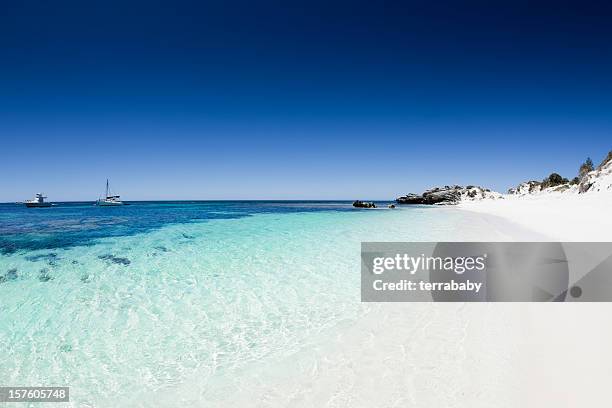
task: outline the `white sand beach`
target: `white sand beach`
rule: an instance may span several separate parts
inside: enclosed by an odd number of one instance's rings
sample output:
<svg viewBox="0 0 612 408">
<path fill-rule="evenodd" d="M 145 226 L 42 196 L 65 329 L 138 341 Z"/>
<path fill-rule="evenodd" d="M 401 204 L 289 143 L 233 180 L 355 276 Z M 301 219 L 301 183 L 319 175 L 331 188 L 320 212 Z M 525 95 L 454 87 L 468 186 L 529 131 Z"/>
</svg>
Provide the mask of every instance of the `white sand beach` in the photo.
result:
<svg viewBox="0 0 612 408">
<path fill-rule="evenodd" d="M 583 194 L 549 194 L 518 196 L 505 195 L 504 199 L 463 202 L 458 207 L 470 211 L 497 216 L 544 235 L 552 240 L 589 242 L 596 241 L 612 241 L 612 192 L 595 192 Z"/>
<path fill-rule="evenodd" d="M 612 309 L 610 303 L 580 303 L 576 304 L 549 304 L 491 305 L 508 321 L 519 325 L 511 331 L 517 338 L 516 359 L 511 366 L 518 386 L 513 393 L 516 402 L 525 407 L 554 406 L 572 407 L 579 406 L 596 406 L 610 397 L 607 388 L 612 380 L 612 352 L 609 346 L 612 342 L 612 327 L 608 324 Z M 465 210 L 500 217 L 559 241 L 612 241 L 612 192 L 594 192 L 585 194 L 552 194 L 530 195 L 520 197 L 507 195 L 501 200 L 485 200 L 478 202 L 465 202 L 458 206 Z M 502 403 L 495 406 L 506 406 Z"/>
</svg>

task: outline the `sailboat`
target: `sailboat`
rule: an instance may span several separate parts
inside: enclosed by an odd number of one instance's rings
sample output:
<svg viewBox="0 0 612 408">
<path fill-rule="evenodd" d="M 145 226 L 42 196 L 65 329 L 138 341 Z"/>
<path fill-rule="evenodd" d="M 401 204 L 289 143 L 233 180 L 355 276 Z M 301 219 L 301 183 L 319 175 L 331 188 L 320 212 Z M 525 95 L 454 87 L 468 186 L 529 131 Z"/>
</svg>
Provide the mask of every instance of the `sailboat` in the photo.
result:
<svg viewBox="0 0 612 408">
<path fill-rule="evenodd" d="M 105 198 L 101 198 L 96 201 L 96 205 L 101 206 L 121 206 L 125 204 L 121 201 L 121 200 L 119 195 L 112 195 L 109 186 L 109 182 L 107 178 L 106 183 Z"/>
</svg>

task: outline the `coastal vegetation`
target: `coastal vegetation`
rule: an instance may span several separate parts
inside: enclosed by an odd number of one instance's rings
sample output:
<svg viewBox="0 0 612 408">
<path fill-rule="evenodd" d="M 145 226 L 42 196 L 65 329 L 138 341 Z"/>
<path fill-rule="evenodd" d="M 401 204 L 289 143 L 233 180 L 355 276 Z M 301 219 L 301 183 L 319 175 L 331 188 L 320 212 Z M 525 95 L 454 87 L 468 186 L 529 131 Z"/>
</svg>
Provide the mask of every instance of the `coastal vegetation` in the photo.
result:
<svg viewBox="0 0 612 408">
<path fill-rule="evenodd" d="M 596 168 L 591 158 L 587 158 L 579 167 L 578 175 L 570 180 L 555 171 L 541 181 L 533 180 L 522 182 L 517 186 L 508 190 L 509 195 L 524 195 L 545 192 L 555 193 L 570 192 L 584 193 L 588 191 L 595 191 L 612 190 L 612 151 L 610 151 L 600 164 Z M 470 186 L 464 187 L 456 185 L 452 186 L 437 187 L 427 190 L 421 194 L 410 193 L 397 198 L 396 202 L 400 204 L 457 204 L 464 201 L 477 201 L 485 199 L 493 199 L 504 198 L 501 194 L 479 186 Z"/>
</svg>

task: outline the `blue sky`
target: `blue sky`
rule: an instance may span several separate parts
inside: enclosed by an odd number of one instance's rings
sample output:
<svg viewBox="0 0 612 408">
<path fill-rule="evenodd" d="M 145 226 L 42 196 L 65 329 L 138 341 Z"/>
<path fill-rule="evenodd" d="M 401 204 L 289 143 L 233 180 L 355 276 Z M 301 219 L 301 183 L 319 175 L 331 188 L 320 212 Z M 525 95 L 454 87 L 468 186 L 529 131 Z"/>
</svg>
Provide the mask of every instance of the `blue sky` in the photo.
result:
<svg viewBox="0 0 612 408">
<path fill-rule="evenodd" d="M 597 163 L 612 147 L 612 10 L 605 4 L 578 2 L 513 2 L 503 6 L 478 2 L 284 2 L 28 2 L 5 3 L 0 18 L 0 62 L 0 201 L 22 200 L 41 190 L 53 200 L 93 200 L 102 192 L 107 176 L 124 199 L 387 199 L 440 184 L 480 184 L 502 191 L 526 179 L 541 179 L 554 170 L 570 178 L 588 155 Z"/>
</svg>

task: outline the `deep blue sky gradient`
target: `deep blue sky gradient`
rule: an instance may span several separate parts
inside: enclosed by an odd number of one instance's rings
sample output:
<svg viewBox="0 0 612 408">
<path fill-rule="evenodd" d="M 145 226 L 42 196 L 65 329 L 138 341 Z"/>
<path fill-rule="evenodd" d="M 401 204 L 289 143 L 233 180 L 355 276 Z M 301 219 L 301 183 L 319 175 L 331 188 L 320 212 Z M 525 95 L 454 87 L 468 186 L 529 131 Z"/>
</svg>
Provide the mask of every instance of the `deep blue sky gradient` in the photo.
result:
<svg viewBox="0 0 612 408">
<path fill-rule="evenodd" d="M 603 3 L 567 2 L 440 2 L 422 1 L 388 2 L 261 2 L 255 1 L 151 2 L 3 2 L 0 14 L 0 201 L 22 200 L 41 190 L 53 200 L 93 200 L 101 193 L 107 176 L 124 199 L 388 199 L 439 184 L 479 184 L 502 190 L 526 179 L 541 179 L 554 170 L 567 177 L 574 176 L 581 161 L 590 155 L 597 163 L 612 147 L 612 6 Z"/>
</svg>

